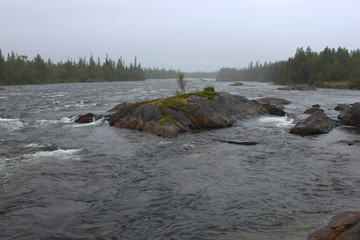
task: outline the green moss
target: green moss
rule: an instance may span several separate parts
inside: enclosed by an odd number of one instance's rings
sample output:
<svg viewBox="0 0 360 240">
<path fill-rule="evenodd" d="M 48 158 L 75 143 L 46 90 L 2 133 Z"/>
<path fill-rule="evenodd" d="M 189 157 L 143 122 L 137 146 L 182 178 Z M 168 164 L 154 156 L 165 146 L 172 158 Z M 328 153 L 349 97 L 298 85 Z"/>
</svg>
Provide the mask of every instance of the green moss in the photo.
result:
<svg viewBox="0 0 360 240">
<path fill-rule="evenodd" d="M 158 121 L 160 122 L 158 123 L 172 123 L 173 121 L 172 116 L 169 114 L 166 115 Z"/>
<path fill-rule="evenodd" d="M 185 111 L 188 104 L 185 98 L 179 97 L 173 97 L 171 98 L 167 98 L 160 102 L 159 107 L 160 111 L 163 113 L 167 108 L 173 109 L 177 111 L 181 111 L 181 110 Z"/>
<path fill-rule="evenodd" d="M 192 114 L 189 108 L 189 105 L 194 104 L 186 100 L 192 96 L 198 96 L 205 100 L 212 100 L 217 94 L 213 86 L 209 87 L 204 87 L 204 91 L 184 94 L 181 94 L 176 96 L 163 99 L 159 99 L 146 101 L 137 102 L 130 105 L 130 106 L 127 110 L 123 110 L 121 117 L 125 116 L 131 111 L 135 109 L 140 106 L 144 105 L 157 104 L 161 113 L 164 117 L 159 120 L 159 123 L 172 123 L 173 121 L 171 114 L 167 111 L 170 109 L 177 111 L 182 111 L 186 112 L 191 120 L 193 121 L 193 112 Z M 199 107 L 197 107 L 195 111 L 197 111 Z"/>
<path fill-rule="evenodd" d="M 178 97 L 185 98 L 185 99 L 191 96 L 198 96 L 205 99 L 209 99 L 212 100 L 217 94 L 213 86 L 208 86 L 210 87 L 205 87 L 203 91 L 197 91 L 193 93 L 190 93 L 178 95 Z"/>
</svg>

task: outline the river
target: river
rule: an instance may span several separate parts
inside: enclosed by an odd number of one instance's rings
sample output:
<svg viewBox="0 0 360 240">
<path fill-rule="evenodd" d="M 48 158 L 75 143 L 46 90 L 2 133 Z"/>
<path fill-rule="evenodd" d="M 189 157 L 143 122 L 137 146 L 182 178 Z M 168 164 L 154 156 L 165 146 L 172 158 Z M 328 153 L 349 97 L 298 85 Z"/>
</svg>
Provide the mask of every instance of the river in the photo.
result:
<svg viewBox="0 0 360 240">
<path fill-rule="evenodd" d="M 142 82 L 73 83 L 65 84 L 6 86 L 0 93 L 0 239 L 172 239 L 267 240 L 278 239 L 295 240 L 306 239 L 309 233 L 323 225 L 334 215 L 344 210 L 359 210 L 360 188 L 360 178 L 359 145 L 349 145 L 345 141 L 360 140 L 360 130 L 348 127 L 338 127 L 328 134 L 310 137 L 304 137 L 288 134 L 289 130 L 294 124 L 294 115 L 298 119 L 305 118 L 303 111 L 318 103 L 331 118 L 336 119 L 338 112 L 332 109 L 338 104 L 360 102 L 360 91 L 325 89 L 310 91 L 280 91 L 276 85 L 256 82 L 244 82 L 245 86 L 235 87 L 225 82 L 216 82 L 212 79 L 188 79 L 187 92 L 199 90 L 206 86 L 214 86 L 216 91 L 225 91 L 254 99 L 260 96 L 283 98 L 294 102 L 286 107 L 289 116 L 282 117 L 266 116 L 237 122 L 234 127 L 191 134 L 184 134 L 172 139 L 161 138 L 145 132 L 111 127 L 103 120 L 83 125 L 74 123 L 75 116 L 88 112 L 104 113 L 118 103 L 139 101 L 172 96 L 176 91 L 176 79 L 168 80 L 149 80 Z M 258 145 L 242 146 L 216 141 L 216 139 L 227 139 L 243 141 L 257 141 Z"/>
</svg>

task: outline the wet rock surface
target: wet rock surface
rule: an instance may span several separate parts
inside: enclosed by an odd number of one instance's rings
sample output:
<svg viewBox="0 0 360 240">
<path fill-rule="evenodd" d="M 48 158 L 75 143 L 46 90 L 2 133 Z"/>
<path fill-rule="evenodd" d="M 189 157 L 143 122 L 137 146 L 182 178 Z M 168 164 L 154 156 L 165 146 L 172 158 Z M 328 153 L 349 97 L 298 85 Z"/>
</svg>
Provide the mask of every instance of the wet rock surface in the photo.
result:
<svg viewBox="0 0 360 240">
<path fill-rule="evenodd" d="M 334 110 L 339 111 L 343 111 L 348 105 L 349 104 L 338 104 L 334 109 Z"/>
<path fill-rule="evenodd" d="M 310 108 L 304 111 L 305 114 L 312 114 L 318 111 L 320 112 L 324 112 L 324 110 L 318 107 L 314 107 Z"/>
<path fill-rule="evenodd" d="M 92 113 L 87 113 L 85 114 L 79 115 L 75 120 L 76 123 L 90 123 L 98 120 L 105 117 L 106 116 L 100 115 L 96 115 Z"/>
<path fill-rule="evenodd" d="M 328 133 L 335 127 L 336 123 L 336 122 L 320 111 L 317 111 L 311 115 L 307 118 L 297 123 L 296 124 L 289 132 L 293 134 L 306 136 L 307 135 L 312 135 Z"/>
<path fill-rule="evenodd" d="M 270 115 L 285 116 L 286 114 L 286 112 L 284 110 L 284 105 L 287 105 L 292 103 L 293 102 L 284 99 L 278 98 L 262 98 L 254 100 L 255 101 L 262 105 L 263 108 L 267 110 Z"/>
<path fill-rule="evenodd" d="M 332 219 L 328 225 L 318 230 L 311 234 L 308 240 L 360 240 L 360 211 L 349 211 L 345 212 L 339 214 Z"/>
<path fill-rule="evenodd" d="M 357 103 L 351 104 L 350 104 L 343 108 L 343 109 L 338 118 L 342 124 L 351 126 L 360 127 L 360 102 Z"/>
<path fill-rule="evenodd" d="M 138 129 L 136 130 L 147 131 L 160 136 L 167 137 L 175 137 L 178 133 L 204 129 L 230 127 L 238 120 L 267 114 L 267 112 L 258 102 L 250 100 L 244 97 L 223 92 L 216 94 L 212 99 L 195 95 L 189 94 L 184 97 L 175 97 L 161 100 L 157 100 L 141 103 L 136 103 L 126 106 L 112 115 L 110 119 L 110 125 L 125 128 Z"/>
</svg>

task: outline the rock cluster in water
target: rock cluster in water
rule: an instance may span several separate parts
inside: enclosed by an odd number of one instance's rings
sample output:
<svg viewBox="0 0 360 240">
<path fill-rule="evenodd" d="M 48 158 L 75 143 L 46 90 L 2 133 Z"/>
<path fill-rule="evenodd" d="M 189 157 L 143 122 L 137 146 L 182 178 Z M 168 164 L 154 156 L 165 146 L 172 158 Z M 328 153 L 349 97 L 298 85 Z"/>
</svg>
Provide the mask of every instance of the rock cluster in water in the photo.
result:
<svg viewBox="0 0 360 240">
<path fill-rule="evenodd" d="M 360 240 L 360 211 L 350 211 L 348 212 L 344 212 L 339 214 L 332 219 L 328 225 L 318 230 L 311 234 L 308 240 Z"/>
<path fill-rule="evenodd" d="M 169 98 L 130 104 L 126 103 L 116 106 L 117 111 L 111 115 L 110 121 L 110 125 L 124 128 L 128 128 L 151 132 L 154 134 L 165 137 L 175 137 L 178 133 L 185 132 L 191 132 L 203 129 L 230 127 L 238 120 L 257 116 L 269 113 L 259 102 L 250 100 L 244 97 L 223 92 L 217 93 L 212 89 L 201 92 L 181 95 Z"/>
<path fill-rule="evenodd" d="M 338 117 L 339 121 L 331 119 L 325 115 L 324 111 L 320 107 L 315 105 L 311 108 L 304 112 L 308 114 L 312 114 L 309 117 L 297 123 L 290 131 L 290 133 L 301 135 L 306 136 L 304 135 L 309 135 L 322 134 L 330 132 L 334 127 L 341 124 L 344 125 L 352 126 L 356 127 L 360 127 L 360 103 L 356 103 L 352 104 L 340 104 L 335 107 L 335 110 L 341 111 Z"/>
<path fill-rule="evenodd" d="M 284 105 L 292 103 L 288 100 L 277 98 L 262 98 L 254 100 L 250 100 L 242 96 L 234 95 L 224 92 L 217 93 L 211 86 L 202 92 L 189 93 L 167 98 L 133 103 L 125 102 L 116 106 L 109 111 L 110 115 L 96 115 L 89 113 L 79 116 L 74 122 L 81 123 L 88 123 L 103 118 L 109 121 L 111 126 L 134 129 L 148 132 L 165 137 L 174 137 L 183 132 L 192 132 L 204 129 L 230 127 L 238 120 L 254 117 L 267 114 L 281 116 L 285 116 Z M 357 127 L 360 127 L 360 103 L 352 104 L 340 104 L 334 108 L 340 112 L 339 121 L 329 118 L 317 103 L 304 112 L 312 115 L 296 123 L 294 127 L 290 130 L 290 133 L 303 136 L 329 133 L 335 127 L 341 124 Z"/>
</svg>

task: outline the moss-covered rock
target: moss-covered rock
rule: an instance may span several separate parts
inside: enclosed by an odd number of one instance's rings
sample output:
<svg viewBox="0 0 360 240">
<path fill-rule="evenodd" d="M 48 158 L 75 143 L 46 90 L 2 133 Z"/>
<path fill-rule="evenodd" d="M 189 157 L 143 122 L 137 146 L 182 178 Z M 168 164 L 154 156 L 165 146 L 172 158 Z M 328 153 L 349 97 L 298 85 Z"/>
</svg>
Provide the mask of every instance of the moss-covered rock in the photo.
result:
<svg viewBox="0 0 360 240">
<path fill-rule="evenodd" d="M 195 130 L 210 128 L 217 128 L 228 127 L 234 124 L 237 120 L 256 116 L 267 113 L 258 102 L 252 101 L 244 97 L 223 92 L 219 93 L 215 92 L 214 87 L 208 87 L 203 90 L 205 91 L 178 95 L 173 97 L 122 105 L 122 107 L 117 112 L 113 113 L 110 119 L 110 125 L 119 127 L 136 129 L 153 133 L 160 136 L 169 137 L 174 137 L 181 132 L 191 132 Z"/>
</svg>

